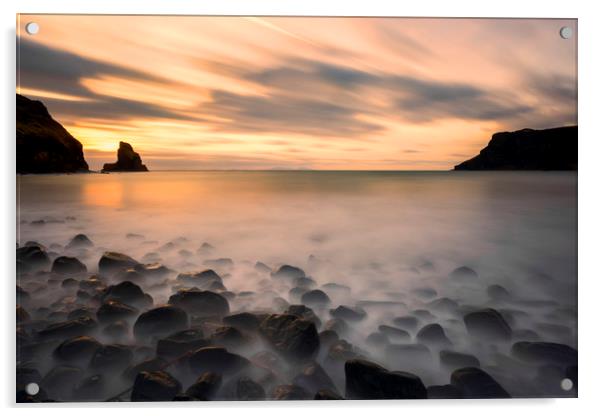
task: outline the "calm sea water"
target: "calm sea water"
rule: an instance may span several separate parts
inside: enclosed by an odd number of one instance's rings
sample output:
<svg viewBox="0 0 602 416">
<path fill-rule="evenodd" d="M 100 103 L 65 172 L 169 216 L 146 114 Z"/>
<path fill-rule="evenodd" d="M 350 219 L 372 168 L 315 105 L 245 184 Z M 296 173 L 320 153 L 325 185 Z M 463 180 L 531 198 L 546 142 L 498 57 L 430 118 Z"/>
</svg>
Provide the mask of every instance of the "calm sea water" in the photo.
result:
<svg viewBox="0 0 602 416">
<path fill-rule="evenodd" d="M 487 306 L 486 286 L 500 283 L 523 302 L 512 320 L 513 329 L 532 329 L 544 339 L 576 345 L 577 173 L 459 172 L 419 172 L 213 171 L 23 176 L 18 177 L 18 244 L 38 240 L 57 255 L 75 234 L 86 233 L 96 247 L 78 255 L 94 273 L 103 250 L 120 251 L 142 261 L 158 260 L 179 272 L 208 268 L 202 263 L 215 258 L 232 258 L 236 267 L 218 271 L 228 277 L 223 281 L 230 291 L 257 291 L 265 278 L 254 273 L 253 264 L 259 260 L 274 268 L 285 263 L 300 266 L 320 284 L 334 282 L 351 286 L 351 293 L 332 302 L 352 304 L 363 301 L 394 301 L 400 303 L 371 312 L 351 341 L 366 349 L 365 338 L 377 325 L 425 306 L 428 300 L 412 294 L 415 289 L 432 288 L 438 297 L 447 297 L 463 305 Z M 479 273 L 479 283 L 464 285 L 450 284 L 449 271 L 465 264 Z M 455 317 L 436 316 L 458 348 L 462 349 L 465 330 Z M 267 307 L 265 298 L 248 302 L 233 300 L 232 310 Z M 271 292 L 290 301 L 288 288 L 269 287 Z M 157 304 L 166 300 L 170 292 L 151 292 Z M 204 241 L 214 247 L 213 251 L 197 251 Z M 565 325 L 561 331 L 548 325 Z"/>
</svg>

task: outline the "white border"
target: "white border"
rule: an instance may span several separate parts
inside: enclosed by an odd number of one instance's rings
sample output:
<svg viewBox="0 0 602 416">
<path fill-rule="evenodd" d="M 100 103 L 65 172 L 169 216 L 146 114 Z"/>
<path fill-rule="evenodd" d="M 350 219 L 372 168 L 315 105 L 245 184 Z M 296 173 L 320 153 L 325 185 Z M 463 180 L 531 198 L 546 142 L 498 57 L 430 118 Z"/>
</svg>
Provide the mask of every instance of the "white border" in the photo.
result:
<svg viewBox="0 0 602 416">
<path fill-rule="evenodd" d="M 2 27 L 1 90 L 2 108 L 1 114 L 2 138 L 1 162 L 2 211 L 0 259 L 4 318 L 2 322 L 4 336 L 0 344 L 2 352 L 2 374 L 0 378 L 1 403 L 9 408 L 8 412 L 41 410 L 46 415 L 82 414 L 101 415 L 108 411 L 122 413 L 135 409 L 149 415 L 164 414 L 168 408 L 180 413 L 217 412 L 221 414 L 269 415 L 305 416 L 309 413 L 344 412 L 347 416 L 364 415 L 373 408 L 380 413 L 399 414 L 439 415 L 460 412 L 464 415 L 505 415 L 509 413 L 523 414 L 531 412 L 559 415 L 599 413 L 602 406 L 598 399 L 601 382 L 602 331 L 600 305 L 602 290 L 600 267 L 600 224 L 602 189 L 600 169 L 602 153 L 601 138 L 602 126 L 599 103 L 602 92 L 600 77 L 602 70 L 601 49 L 602 15 L 595 1 L 564 0 L 529 1 L 521 0 L 473 1 L 465 0 L 418 0 L 414 1 L 374 0 L 294 0 L 230 0 L 219 2 L 184 0 L 157 1 L 115 0 L 76 1 L 64 0 L 22 0 L 16 3 L 5 0 L 0 2 Z M 217 403 L 121 404 L 93 405 L 14 406 L 14 300 L 15 189 L 14 133 L 15 113 L 15 24 L 17 12 L 26 13 L 181 14 L 389 16 L 495 17 L 547 17 L 579 19 L 579 237 L 579 352 L 580 356 L 579 399 L 483 401 L 377 402 L 279 403 Z"/>
</svg>

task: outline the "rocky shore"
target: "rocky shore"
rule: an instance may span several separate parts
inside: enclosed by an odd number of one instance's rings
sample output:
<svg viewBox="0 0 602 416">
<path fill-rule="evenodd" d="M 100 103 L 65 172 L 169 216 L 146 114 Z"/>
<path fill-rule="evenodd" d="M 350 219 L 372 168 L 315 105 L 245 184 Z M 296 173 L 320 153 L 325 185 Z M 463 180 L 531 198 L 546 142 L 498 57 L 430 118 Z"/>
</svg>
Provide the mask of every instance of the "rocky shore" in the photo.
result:
<svg viewBox="0 0 602 416">
<path fill-rule="evenodd" d="M 416 265 L 416 273 L 440 276 L 449 287 L 478 291 L 485 301 L 468 305 L 459 297 L 440 296 L 437 289 L 426 285 L 403 293 L 389 292 L 387 298 L 359 299 L 353 287 L 309 275 L 302 266 L 212 257 L 214 247 L 208 242 L 192 242 L 182 238 L 167 242 L 139 259 L 96 245 L 94 235 L 77 234 L 69 241 L 56 241 L 46 246 L 33 241 L 17 246 L 17 401 L 141 401 L 408 399 L 546 397 L 577 396 L 577 350 L 564 340 L 574 339 L 571 326 L 549 323 L 556 315 L 576 320 L 576 311 L 549 300 L 526 299 L 500 285 L 485 284 L 477 270 L 460 265 L 454 270 L 439 271 L 434 260 Z M 196 257 L 205 268 L 177 270 L 161 263 L 162 253 L 169 250 L 187 258 Z M 234 269 L 258 289 L 254 291 L 237 290 L 231 278 Z M 145 236 L 129 234 L 123 237 L 135 245 L 145 244 Z M 26 392 L 29 383 L 37 383 L 41 389 L 35 396 Z M 567 391 L 560 387 L 564 379 L 571 380 Z"/>
</svg>

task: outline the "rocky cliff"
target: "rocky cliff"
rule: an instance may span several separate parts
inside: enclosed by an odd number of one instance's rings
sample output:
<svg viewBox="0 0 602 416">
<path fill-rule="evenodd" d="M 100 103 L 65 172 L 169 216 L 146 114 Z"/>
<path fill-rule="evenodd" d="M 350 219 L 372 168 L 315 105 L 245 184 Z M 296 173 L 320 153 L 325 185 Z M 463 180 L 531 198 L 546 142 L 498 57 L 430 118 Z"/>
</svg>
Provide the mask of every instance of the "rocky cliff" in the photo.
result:
<svg viewBox="0 0 602 416">
<path fill-rule="evenodd" d="M 488 145 L 480 151 L 479 155 L 456 166 L 454 170 L 577 170 L 578 148 L 578 126 L 572 126 L 539 130 L 525 129 L 513 132 L 495 133 Z"/>
<path fill-rule="evenodd" d="M 120 142 L 117 154 L 117 162 L 104 164 L 102 171 L 105 172 L 119 172 L 140 171 L 144 172 L 148 171 L 147 167 L 142 162 L 140 155 L 134 151 L 131 145 L 125 142 Z"/>
<path fill-rule="evenodd" d="M 52 118 L 47 109 L 42 102 L 31 100 L 17 93 L 16 98 L 16 165 L 17 173 L 63 173 L 88 172 L 88 165 L 84 158 L 82 144 L 69 133 L 62 125 Z"/>
</svg>

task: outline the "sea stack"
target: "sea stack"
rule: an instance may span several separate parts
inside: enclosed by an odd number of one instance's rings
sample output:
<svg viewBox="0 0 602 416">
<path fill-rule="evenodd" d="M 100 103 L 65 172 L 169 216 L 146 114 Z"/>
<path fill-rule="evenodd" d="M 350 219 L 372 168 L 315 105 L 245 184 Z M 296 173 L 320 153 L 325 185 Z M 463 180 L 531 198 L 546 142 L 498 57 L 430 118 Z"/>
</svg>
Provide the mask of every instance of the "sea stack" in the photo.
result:
<svg viewBox="0 0 602 416">
<path fill-rule="evenodd" d="M 32 100 L 17 93 L 16 98 L 16 152 L 17 160 L 16 165 L 17 173 L 65 173 L 88 172 L 89 168 L 84 158 L 82 144 L 76 139 L 58 122 L 52 118 L 44 104 L 39 101 Z"/>
<path fill-rule="evenodd" d="M 569 126 L 541 130 L 523 129 L 518 131 L 495 133 L 486 147 L 480 151 L 479 155 L 456 166 L 454 170 L 540 170 L 544 171 L 555 170 L 577 170 L 578 148 L 578 126 Z"/>
<path fill-rule="evenodd" d="M 144 172 L 148 171 L 147 167 L 142 162 L 140 155 L 136 152 L 135 152 L 130 144 L 125 142 L 120 142 L 117 154 L 117 162 L 104 164 L 102 171 L 105 172 Z"/>
</svg>

